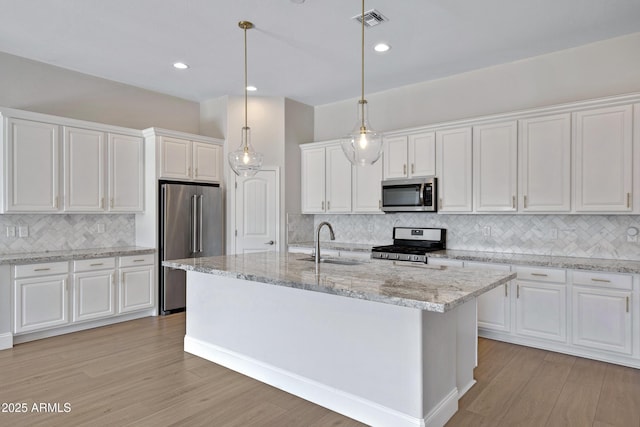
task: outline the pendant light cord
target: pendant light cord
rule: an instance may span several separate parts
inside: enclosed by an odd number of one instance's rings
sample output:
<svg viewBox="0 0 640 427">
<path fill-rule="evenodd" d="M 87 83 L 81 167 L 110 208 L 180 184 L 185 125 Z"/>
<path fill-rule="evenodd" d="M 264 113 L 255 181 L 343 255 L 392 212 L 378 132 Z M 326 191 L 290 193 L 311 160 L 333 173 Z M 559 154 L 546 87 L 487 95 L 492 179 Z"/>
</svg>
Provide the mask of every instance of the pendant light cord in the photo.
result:
<svg viewBox="0 0 640 427">
<path fill-rule="evenodd" d="M 247 49 L 247 25 L 243 26 L 244 32 L 244 103 L 245 115 L 245 119 L 244 128 L 248 127 L 247 122 L 248 109 L 247 106 Z M 245 144 L 246 147 L 246 141 Z"/>
<path fill-rule="evenodd" d="M 361 99 L 360 103 L 361 111 L 361 117 L 362 121 L 361 126 L 361 131 L 366 130 L 365 125 L 365 104 L 366 102 L 364 96 L 364 68 L 365 46 L 365 39 L 364 35 L 365 29 L 364 19 L 365 9 L 365 2 L 366 1 L 362 0 L 361 30 Z"/>
</svg>

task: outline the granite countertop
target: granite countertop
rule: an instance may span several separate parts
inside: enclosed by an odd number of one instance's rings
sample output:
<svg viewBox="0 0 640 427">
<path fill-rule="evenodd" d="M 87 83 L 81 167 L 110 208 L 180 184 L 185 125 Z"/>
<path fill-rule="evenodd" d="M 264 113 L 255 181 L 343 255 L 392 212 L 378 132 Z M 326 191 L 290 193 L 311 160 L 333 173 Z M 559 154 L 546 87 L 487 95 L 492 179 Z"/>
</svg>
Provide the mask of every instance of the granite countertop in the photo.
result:
<svg viewBox="0 0 640 427">
<path fill-rule="evenodd" d="M 448 249 L 427 253 L 428 257 L 453 259 L 464 261 L 468 261 L 542 267 L 597 271 L 634 274 L 640 274 L 640 260 L 630 260 L 595 258 L 576 257 L 553 255 L 523 254 L 500 252 L 491 252 Z M 320 243 L 322 249 L 333 249 L 356 252 L 370 252 L 371 245 L 363 244 L 324 242 Z M 299 243 L 289 244 L 290 247 L 307 248 L 314 248 L 314 242 L 303 242 Z"/>
<path fill-rule="evenodd" d="M 363 260 L 354 265 L 321 263 L 317 275 L 314 262 L 305 260 L 308 256 L 301 254 L 263 252 L 243 255 L 235 255 L 164 261 L 162 265 L 168 267 L 276 285 L 402 306 L 437 312 L 445 312 L 515 278 L 515 273 L 498 272 L 489 270 L 478 271 L 452 267 L 435 267 L 424 264 L 408 265 L 397 265 L 391 261 Z"/>
<path fill-rule="evenodd" d="M 64 261 L 119 256 L 150 254 L 157 252 L 154 248 L 150 248 L 134 246 L 128 247 L 118 247 L 70 250 L 66 250 L 39 252 L 25 253 L 0 254 L 0 265 L 7 264 L 17 264 Z"/>
</svg>

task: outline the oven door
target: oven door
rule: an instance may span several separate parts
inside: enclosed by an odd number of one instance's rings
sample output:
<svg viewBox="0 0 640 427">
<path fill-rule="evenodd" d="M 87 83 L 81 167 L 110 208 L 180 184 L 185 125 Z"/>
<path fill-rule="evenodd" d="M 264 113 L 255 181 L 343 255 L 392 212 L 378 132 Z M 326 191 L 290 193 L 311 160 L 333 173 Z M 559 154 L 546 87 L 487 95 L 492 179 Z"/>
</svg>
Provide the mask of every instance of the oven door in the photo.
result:
<svg viewBox="0 0 640 427">
<path fill-rule="evenodd" d="M 436 212 L 436 192 L 435 178 L 430 179 L 392 180 L 382 182 L 382 210 L 386 212 L 400 212 L 421 211 Z"/>
</svg>

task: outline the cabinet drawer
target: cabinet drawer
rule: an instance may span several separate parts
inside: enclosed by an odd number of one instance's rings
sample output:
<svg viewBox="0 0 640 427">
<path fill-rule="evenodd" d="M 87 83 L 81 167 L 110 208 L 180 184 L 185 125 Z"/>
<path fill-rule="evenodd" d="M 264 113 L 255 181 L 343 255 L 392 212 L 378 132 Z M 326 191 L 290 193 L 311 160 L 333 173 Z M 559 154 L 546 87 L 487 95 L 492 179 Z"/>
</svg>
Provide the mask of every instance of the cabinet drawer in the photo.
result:
<svg viewBox="0 0 640 427">
<path fill-rule="evenodd" d="M 572 282 L 575 284 L 613 288 L 628 290 L 632 290 L 632 276 L 627 275 L 608 273 L 603 273 L 584 271 L 573 271 L 573 278 Z"/>
<path fill-rule="evenodd" d="M 517 275 L 517 279 L 522 280 L 527 280 L 534 281 L 545 282 L 566 283 L 566 271 L 553 269 L 540 268 L 522 267 L 518 266 L 516 269 Z"/>
<path fill-rule="evenodd" d="M 154 254 L 142 254 L 144 255 L 123 256 L 119 258 L 119 267 L 125 267 L 145 265 L 152 265 L 154 262 Z"/>
<path fill-rule="evenodd" d="M 114 269 L 116 264 L 115 262 L 115 258 L 111 257 L 111 258 L 88 259 L 86 260 L 77 260 L 73 262 L 73 271 L 76 272 L 88 271 L 108 269 Z"/>
<path fill-rule="evenodd" d="M 65 261 L 66 262 L 43 263 L 39 264 L 15 265 L 14 278 L 32 277 L 53 275 L 69 273 L 69 263 Z"/>
</svg>

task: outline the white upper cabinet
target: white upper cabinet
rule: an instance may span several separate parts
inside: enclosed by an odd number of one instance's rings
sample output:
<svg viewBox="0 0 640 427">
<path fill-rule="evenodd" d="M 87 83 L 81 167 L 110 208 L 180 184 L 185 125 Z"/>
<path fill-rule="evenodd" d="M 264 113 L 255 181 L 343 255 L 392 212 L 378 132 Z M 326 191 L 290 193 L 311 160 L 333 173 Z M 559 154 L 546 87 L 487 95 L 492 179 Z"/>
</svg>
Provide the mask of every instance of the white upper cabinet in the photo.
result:
<svg viewBox="0 0 640 427">
<path fill-rule="evenodd" d="M 57 212 L 59 208 L 59 126 L 54 124 L 13 118 L 9 118 L 4 121 L 5 157 L 4 164 L 5 168 L 3 191 L 4 212 Z"/>
<path fill-rule="evenodd" d="M 384 168 L 384 179 L 420 177 L 435 175 L 435 132 L 424 132 L 410 135 L 385 138 L 384 145 L 384 154 L 383 158 Z"/>
<path fill-rule="evenodd" d="M 144 142 L 142 138 L 132 136 L 109 134 L 109 192 L 108 196 L 109 200 L 108 211 L 113 212 L 142 212 L 144 208 Z"/>
<path fill-rule="evenodd" d="M 327 147 L 325 152 L 326 164 L 326 189 L 326 213 L 345 213 L 351 211 L 351 178 L 352 171 L 351 164 L 344 153 L 340 145 Z"/>
<path fill-rule="evenodd" d="M 575 198 L 575 211 L 580 212 L 628 212 L 632 210 L 632 127 L 632 105 L 623 105 L 573 113 L 575 158 L 574 162 L 575 184 L 574 192 Z"/>
<path fill-rule="evenodd" d="M 325 147 L 317 148 L 305 148 L 301 150 L 301 169 L 302 173 L 301 180 L 301 196 L 302 204 L 301 209 L 302 213 L 323 213 L 325 210 Z"/>
<path fill-rule="evenodd" d="M 64 149 L 64 210 L 71 212 L 101 212 L 105 210 L 105 136 L 104 132 L 65 126 L 63 139 Z"/>
<path fill-rule="evenodd" d="M 519 210 L 526 212 L 570 212 L 571 190 L 571 118 L 569 113 L 519 120 Z"/>
<path fill-rule="evenodd" d="M 160 178 L 192 181 L 215 182 L 220 182 L 222 179 L 222 147 L 216 144 L 169 136 L 160 136 Z"/>
<path fill-rule="evenodd" d="M 478 212 L 512 212 L 517 210 L 517 121 L 509 121 L 511 122 L 474 126 L 473 131 L 473 153 L 474 209 Z"/>
<path fill-rule="evenodd" d="M 436 147 L 437 159 L 436 168 L 438 180 L 438 210 L 442 212 L 472 212 L 472 134 L 471 127 L 462 128 L 445 130 L 436 132 Z"/>
<path fill-rule="evenodd" d="M 383 162 L 379 161 L 372 165 L 362 166 L 356 166 L 352 167 L 353 173 L 352 207 L 354 212 L 359 213 L 381 212 L 381 183 L 383 171 Z"/>
</svg>

